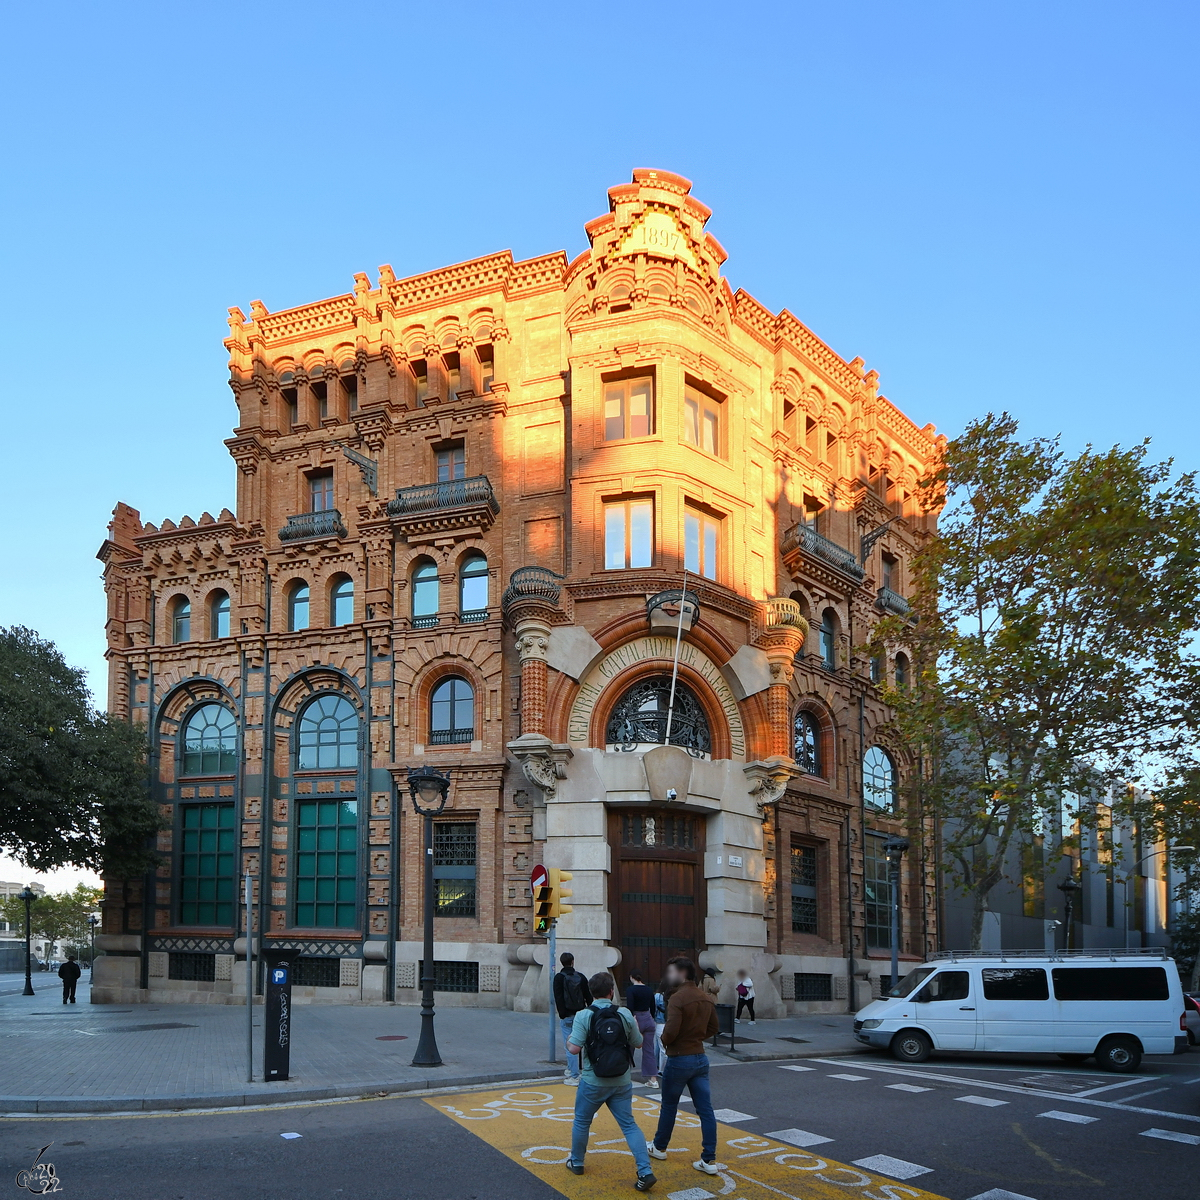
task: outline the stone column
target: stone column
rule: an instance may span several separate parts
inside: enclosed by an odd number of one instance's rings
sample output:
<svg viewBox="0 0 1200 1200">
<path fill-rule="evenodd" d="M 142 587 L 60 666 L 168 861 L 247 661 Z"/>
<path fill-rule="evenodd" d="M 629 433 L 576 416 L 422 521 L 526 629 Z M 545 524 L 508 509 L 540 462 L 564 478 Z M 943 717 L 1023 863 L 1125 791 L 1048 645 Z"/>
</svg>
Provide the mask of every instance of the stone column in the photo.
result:
<svg viewBox="0 0 1200 1200">
<path fill-rule="evenodd" d="M 546 707 L 548 682 L 546 657 L 550 628 L 549 624 L 538 615 L 522 614 L 516 622 L 516 649 L 519 657 L 521 676 L 520 714 L 522 735 L 531 734 L 546 735 Z"/>
<path fill-rule="evenodd" d="M 794 673 L 794 658 L 802 647 L 807 633 L 807 625 L 796 602 L 785 598 L 771 598 L 766 603 L 766 626 L 755 641 L 767 656 L 771 677 L 767 699 L 768 715 L 771 733 L 771 757 L 792 759 L 791 724 L 790 718 L 791 704 L 790 684 Z"/>
</svg>

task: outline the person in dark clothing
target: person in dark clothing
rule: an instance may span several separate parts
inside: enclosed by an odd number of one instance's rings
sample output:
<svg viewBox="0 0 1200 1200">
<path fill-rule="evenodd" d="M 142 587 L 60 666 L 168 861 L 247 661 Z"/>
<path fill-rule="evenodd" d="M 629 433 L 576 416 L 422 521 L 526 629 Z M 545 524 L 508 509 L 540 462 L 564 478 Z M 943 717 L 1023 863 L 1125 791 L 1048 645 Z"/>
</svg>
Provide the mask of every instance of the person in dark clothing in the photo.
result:
<svg viewBox="0 0 1200 1200">
<path fill-rule="evenodd" d="M 649 1151 L 650 1157 L 665 1160 L 676 1119 L 679 1100 L 685 1087 L 690 1093 L 695 1113 L 701 1124 L 702 1156 L 692 1164 L 695 1169 L 709 1175 L 720 1174 L 716 1163 L 717 1123 L 711 1100 L 709 1068 L 704 1042 L 718 1033 L 718 1022 L 714 1001 L 696 985 L 696 965 L 687 957 L 675 957 L 667 963 L 667 981 L 672 990 L 667 1007 L 667 1018 L 661 1036 L 667 1055 L 667 1064 L 662 1077 L 662 1098 L 657 1129 Z"/>
<path fill-rule="evenodd" d="M 63 991 L 63 1003 L 76 1003 L 76 991 L 77 983 L 82 973 L 74 955 L 69 955 L 67 961 L 61 965 L 58 971 L 58 975 L 62 981 Z"/>
<path fill-rule="evenodd" d="M 568 951 L 560 955 L 561 970 L 553 978 L 553 993 L 565 1043 L 569 1040 L 576 1014 L 589 1006 L 593 1000 L 587 978 L 574 969 L 574 956 Z M 564 1073 L 564 1082 L 571 1085 L 577 1084 L 580 1076 L 579 1056 L 567 1050 L 567 1067 Z"/>
<path fill-rule="evenodd" d="M 643 1036 L 641 1051 L 641 1072 L 644 1082 L 656 1087 L 658 1082 L 658 1058 L 656 1028 L 654 1013 L 655 1001 L 653 989 L 645 984 L 642 973 L 632 969 L 629 973 L 630 983 L 626 993 L 626 1004 Z"/>
</svg>

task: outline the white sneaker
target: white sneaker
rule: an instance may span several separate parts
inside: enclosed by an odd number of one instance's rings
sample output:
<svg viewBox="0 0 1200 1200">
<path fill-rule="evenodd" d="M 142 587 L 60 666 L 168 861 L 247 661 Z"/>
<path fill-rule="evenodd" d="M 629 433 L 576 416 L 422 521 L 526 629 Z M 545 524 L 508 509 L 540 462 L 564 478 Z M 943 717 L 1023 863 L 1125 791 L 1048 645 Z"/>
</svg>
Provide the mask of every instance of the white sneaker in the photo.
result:
<svg viewBox="0 0 1200 1200">
<path fill-rule="evenodd" d="M 577 1087 L 579 1083 L 579 1077 L 566 1076 L 563 1081 L 564 1085 L 571 1087 Z"/>
<path fill-rule="evenodd" d="M 738 1023 L 742 1023 L 742 1019 L 740 1018 L 735 1018 L 735 1022 Z"/>
<path fill-rule="evenodd" d="M 667 1152 L 663 1150 L 659 1150 L 652 1142 L 648 1146 L 648 1152 L 650 1157 L 661 1160 L 666 1160 L 668 1156 Z"/>
<path fill-rule="evenodd" d="M 756 1025 L 756 1020 L 752 1020 L 748 1023 L 752 1026 Z"/>
<path fill-rule="evenodd" d="M 692 1164 L 695 1169 L 711 1176 L 719 1174 L 719 1166 L 714 1162 L 706 1162 L 703 1160 L 697 1160 Z"/>
</svg>

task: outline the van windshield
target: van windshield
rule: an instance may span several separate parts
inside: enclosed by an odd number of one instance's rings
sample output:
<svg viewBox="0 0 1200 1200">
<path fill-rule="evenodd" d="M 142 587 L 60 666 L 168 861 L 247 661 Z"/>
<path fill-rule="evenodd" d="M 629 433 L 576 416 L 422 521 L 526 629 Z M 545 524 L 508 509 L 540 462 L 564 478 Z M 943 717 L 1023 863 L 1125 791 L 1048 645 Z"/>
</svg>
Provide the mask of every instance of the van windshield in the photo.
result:
<svg viewBox="0 0 1200 1200">
<path fill-rule="evenodd" d="M 907 997 L 935 972 L 936 967 L 920 967 L 912 971 L 901 979 L 897 987 L 888 994 L 894 997 Z"/>
</svg>

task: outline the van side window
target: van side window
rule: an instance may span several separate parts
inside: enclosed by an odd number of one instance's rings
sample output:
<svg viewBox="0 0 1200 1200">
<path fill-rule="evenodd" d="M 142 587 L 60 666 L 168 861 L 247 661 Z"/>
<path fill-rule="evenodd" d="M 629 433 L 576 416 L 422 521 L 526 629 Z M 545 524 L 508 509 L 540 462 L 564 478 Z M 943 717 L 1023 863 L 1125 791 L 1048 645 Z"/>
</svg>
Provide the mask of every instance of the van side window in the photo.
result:
<svg viewBox="0 0 1200 1200">
<path fill-rule="evenodd" d="M 1055 998 L 1062 1000 L 1085 1001 L 1143 1001 L 1168 1000 L 1170 996 L 1165 967 L 1119 967 L 1109 968 L 1087 967 L 1053 968 Z"/>
<path fill-rule="evenodd" d="M 969 971 L 942 971 L 932 978 L 921 990 L 917 999 L 921 1001 L 942 1001 L 967 999 L 969 995 Z"/>
<path fill-rule="evenodd" d="M 1048 984 L 1045 970 L 1040 968 L 984 968 L 982 972 L 983 992 L 985 999 L 994 1000 L 1049 1000 Z"/>
</svg>

